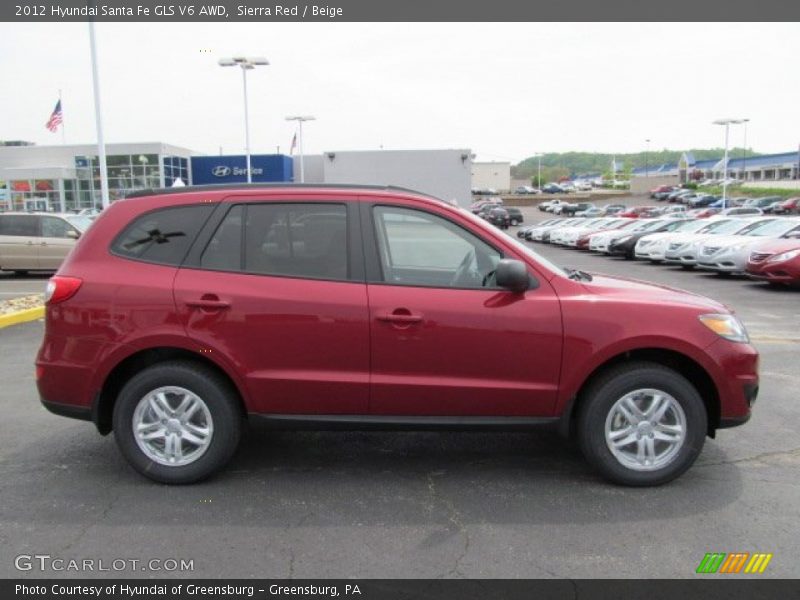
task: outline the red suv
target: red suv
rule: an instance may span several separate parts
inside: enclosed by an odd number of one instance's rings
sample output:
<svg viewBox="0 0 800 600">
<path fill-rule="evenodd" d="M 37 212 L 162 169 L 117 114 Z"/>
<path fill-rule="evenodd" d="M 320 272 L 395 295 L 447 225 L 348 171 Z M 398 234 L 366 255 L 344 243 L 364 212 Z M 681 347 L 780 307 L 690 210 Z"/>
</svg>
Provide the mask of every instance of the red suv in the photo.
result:
<svg viewBox="0 0 800 600">
<path fill-rule="evenodd" d="M 471 213 L 418 193 L 385 187 L 260 185 L 175 189 L 144 193 L 112 204 L 85 233 L 48 286 L 45 336 L 36 361 L 37 384 L 43 404 L 54 413 L 93 421 L 102 435 L 113 430 L 121 452 L 139 473 L 165 483 L 189 483 L 209 476 L 230 461 L 247 420 L 262 419 L 287 426 L 358 428 L 517 428 L 548 424 L 577 439 L 587 459 L 609 480 L 633 486 L 668 482 L 688 469 L 714 431 L 746 422 L 758 390 L 757 356 L 741 323 L 721 304 L 700 296 L 642 282 L 561 269 Z"/>
</svg>

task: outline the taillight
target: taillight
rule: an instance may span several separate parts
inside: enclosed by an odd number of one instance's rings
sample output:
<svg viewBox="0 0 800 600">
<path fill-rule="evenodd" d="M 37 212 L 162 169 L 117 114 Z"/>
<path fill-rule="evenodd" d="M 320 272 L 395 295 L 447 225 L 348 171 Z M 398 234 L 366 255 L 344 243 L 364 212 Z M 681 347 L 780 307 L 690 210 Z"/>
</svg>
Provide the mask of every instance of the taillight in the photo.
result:
<svg viewBox="0 0 800 600">
<path fill-rule="evenodd" d="M 45 293 L 45 302 L 48 304 L 58 304 L 72 297 L 78 290 L 82 283 L 81 279 L 72 277 L 54 276 L 48 282 Z"/>
</svg>

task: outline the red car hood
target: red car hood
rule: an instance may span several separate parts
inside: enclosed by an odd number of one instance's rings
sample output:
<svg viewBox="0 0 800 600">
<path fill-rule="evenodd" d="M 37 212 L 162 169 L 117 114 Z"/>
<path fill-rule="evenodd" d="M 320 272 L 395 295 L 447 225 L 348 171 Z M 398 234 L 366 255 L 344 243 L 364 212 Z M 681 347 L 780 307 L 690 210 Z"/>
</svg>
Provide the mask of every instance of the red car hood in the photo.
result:
<svg viewBox="0 0 800 600">
<path fill-rule="evenodd" d="M 756 244 L 750 247 L 751 252 L 766 253 L 775 254 L 789 251 L 800 248 L 800 239 L 772 239 Z"/>
<path fill-rule="evenodd" d="M 676 288 L 633 279 L 596 274 L 592 273 L 593 281 L 582 283 L 589 292 L 611 298 L 622 298 L 640 302 L 648 302 L 656 304 L 676 304 L 686 306 L 692 306 L 709 313 L 721 313 L 733 312 L 723 304 L 702 295 Z"/>
</svg>

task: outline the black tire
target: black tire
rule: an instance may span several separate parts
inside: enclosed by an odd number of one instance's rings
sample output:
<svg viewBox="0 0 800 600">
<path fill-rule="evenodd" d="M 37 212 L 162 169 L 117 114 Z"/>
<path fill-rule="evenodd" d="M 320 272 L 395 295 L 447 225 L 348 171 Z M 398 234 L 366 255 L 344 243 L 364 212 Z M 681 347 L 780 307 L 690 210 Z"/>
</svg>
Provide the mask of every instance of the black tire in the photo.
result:
<svg viewBox="0 0 800 600">
<path fill-rule="evenodd" d="M 200 365 L 189 361 L 171 361 L 152 366 L 138 373 L 127 382 L 117 397 L 113 413 L 113 427 L 116 441 L 123 455 L 135 470 L 154 481 L 171 484 L 190 484 L 209 477 L 229 462 L 237 448 L 243 428 L 243 417 L 237 392 L 223 377 Z M 186 465 L 176 466 L 163 465 L 153 460 L 139 447 L 133 432 L 134 413 L 139 402 L 151 391 L 164 386 L 177 386 L 188 390 L 203 400 L 209 412 L 213 423 L 213 434 L 205 452 L 195 460 Z"/>
<path fill-rule="evenodd" d="M 607 479 L 614 483 L 630 486 L 652 486 L 664 484 L 678 477 L 690 468 L 702 450 L 707 432 L 707 413 L 702 399 L 693 385 L 684 377 L 672 369 L 656 363 L 644 362 L 633 362 L 614 367 L 599 376 L 582 394 L 576 429 L 579 445 L 588 462 Z M 686 431 L 683 444 L 672 459 L 659 470 L 640 471 L 627 467 L 614 456 L 606 443 L 605 428 L 606 420 L 614 404 L 626 394 L 642 388 L 651 388 L 669 393 L 682 408 L 686 421 Z"/>
<path fill-rule="evenodd" d="M 693 270 L 695 267 L 695 265 L 689 264 L 681 264 L 681 268 L 685 270 Z"/>
</svg>

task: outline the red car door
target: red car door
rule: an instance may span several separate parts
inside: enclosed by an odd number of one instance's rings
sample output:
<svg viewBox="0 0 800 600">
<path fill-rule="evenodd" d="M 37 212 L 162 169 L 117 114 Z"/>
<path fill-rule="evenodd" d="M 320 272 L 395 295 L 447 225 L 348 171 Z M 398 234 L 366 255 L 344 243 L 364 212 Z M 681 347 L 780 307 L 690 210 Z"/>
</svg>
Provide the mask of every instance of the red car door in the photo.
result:
<svg viewBox="0 0 800 600">
<path fill-rule="evenodd" d="M 189 335 L 207 352 L 223 357 L 245 380 L 252 412 L 282 414 L 365 414 L 368 409 L 369 377 L 369 324 L 358 228 L 357 209 L 345 202 L 307 195 L 290 199 L 237 197 L 227 199 L 200 238 L 176 277 L 174 286 L 176 305 Z M 358 259 L 353 261 L 353 249 L 358 247 Z"/>
<path fill-rule="evenodd" d="M 561 364 L 562 330 L 559 300 L 546 280 L 539 278 L 538 287 L 518 294 L 493 286 L 491 274 L 500 258 L 519 258 L 507 249 L 481 239 L 479 228 L 460 215 L 412 205 L 365 203 L 362 208 L 362 227 L 365 238 L 371 335 L 371 378 L 370 413 L 378 415 L 463 416 L 552 416 Z"/>
</svg>

